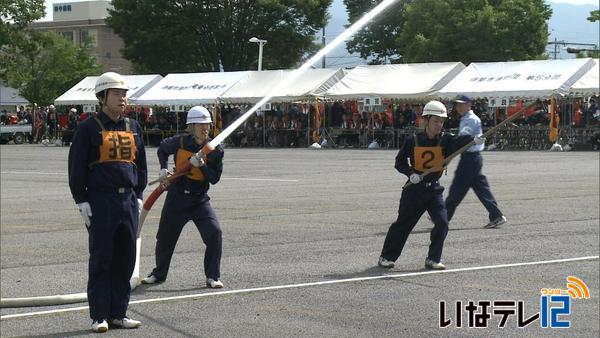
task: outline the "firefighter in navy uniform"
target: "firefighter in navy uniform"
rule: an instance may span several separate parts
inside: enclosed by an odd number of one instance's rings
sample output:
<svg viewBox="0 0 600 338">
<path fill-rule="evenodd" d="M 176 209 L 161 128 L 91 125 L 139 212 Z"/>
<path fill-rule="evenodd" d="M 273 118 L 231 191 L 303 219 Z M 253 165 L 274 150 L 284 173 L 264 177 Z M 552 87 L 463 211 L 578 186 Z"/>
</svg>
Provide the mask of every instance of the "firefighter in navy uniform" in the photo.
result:
<svg viewBox="0 0 600 338">
<path fill-rule="evenodd" d="M 209 133 L 212 123 L 211 115 L 205 107 L 195 106 L 188 111 L 186 122 L 188 129 L 188 133 L 168 138 L 162 141 L 157 152 L 161 168 L 159 178 L 168 189 L 159 224 L 155 254 L 156 266 L 147 278 L 141 281 L 145 284 L 161 283 L 166 280 L 170 264 L 175 247 L 183 228 L 188 221 L 193 221 L 197 228 L 206 247 L 204 258 L 204 271 L 206 278 L 206 285 L 210 288 L 222 288 L 223 284 L 220 280 L 220 265 L 222 250 L 222 233 L 218 219 L 209 202 L 210 198 L 207 194 L 210 184 L 216 184 L 220 179 L 223 168 L 222 162 L 224 154 L 223 149 L 220 145 L 203 157 L 195 155 L 210 141 Z M 167 168 L 169 155 L 174 155 L 175 165 L 180 166 L 189 161 L 192 165 L 191 172 L 169 184 L 166 178 L 170 173 Z"/>
<path fill-rule="evenodd" d="M 431 242 L 425 264 L 426 269 L 444 270 L 445 266 L 441 261 L 443 245 L 448 229 L 448 223 L 445 205 L 442 194 L 444 189 L 438 181 L 442 174 L 442 169 L 423 177 L 419 174 L 431 168 L 440 167 L 445 158 L 463 146 L 472 141 L 473 137 L 468 135 L 456 137 L 442 132 L 442 128 L 447 115 L 447 110 L 444 104 L 438 101 L 430 101 L 425 106 L 422 114 L 426 124 L 425 131 L 406 138 L 395 159 L 395 168 L 401 173 L 410 178 L 403 189 L 400 201 L 397 219 L 389 228 L 378 263 L 380 267 L 392 268 L 400 255 L 410 233 L 424 212 L 428 211 L 434 224 L 430 237 Z M 475 142 L 483 143 L 483 138 L 476 138 Z"/>
<path fill-rule="evenodd" d="M 134 268 L 136 253 L 136 231 L 142 200 L 142 194 L 147 182 L 147 167 L 141 127 L 135 120 L 131 120 L 122 116 L 127 104 L 126 94 L 128 89 L 122 76 L 116 73 L 108 72 L 100 76 L 95 85 L 95 92 L 101 107 L 99 114 L 79 124 L 73 138 L 68 157 L 69 183 L 72 195 L 79 208 L 89 233 L 89 275 L 87 291 L 93 332 L 106 332 L 110 325 L 125 328 L 137 328 L 142 324 L 138 321 L 127 318 L 126 314 L 131 290 L 129 281 Z"/>
</svg>

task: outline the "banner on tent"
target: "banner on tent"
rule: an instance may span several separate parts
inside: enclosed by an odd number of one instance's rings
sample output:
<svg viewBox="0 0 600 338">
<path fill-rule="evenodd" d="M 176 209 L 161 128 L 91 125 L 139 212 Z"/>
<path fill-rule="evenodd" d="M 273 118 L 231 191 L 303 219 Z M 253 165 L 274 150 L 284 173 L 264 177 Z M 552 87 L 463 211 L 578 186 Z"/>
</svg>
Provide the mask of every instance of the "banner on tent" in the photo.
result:
<svg viewBox="0 0 600 338">
<path fill-rule="evenodd" d="M 489 98 L 488 101 L 488 107 L 508 107 L 510 104 L 510 99 L 507 97 L 504 97 L 500 98 Z"/>
</svg>

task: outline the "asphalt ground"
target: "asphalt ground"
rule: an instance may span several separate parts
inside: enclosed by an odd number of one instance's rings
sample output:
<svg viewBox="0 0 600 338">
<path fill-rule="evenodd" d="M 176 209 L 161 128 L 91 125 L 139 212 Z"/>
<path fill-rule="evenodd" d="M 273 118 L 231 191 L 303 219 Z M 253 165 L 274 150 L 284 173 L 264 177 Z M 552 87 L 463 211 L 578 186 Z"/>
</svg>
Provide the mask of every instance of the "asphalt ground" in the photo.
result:
<svg viewBox="0 0 600 338">
<path fill-rule="evenodd" d="M 138 287 L 132 294 L 128 315 L 144 323 L 138 330 L 111 330 L 103 336 L 156 337 L 271 337 L 296 336 L 357 337 L 440 336 L 559 336 L 600 337 L 599 291 L 599 152 L 484 152 L 484 169 L 495 195 L 509 222 L 496 229 L 482 229 L 488 221 L 486 211 L 471 191 L 458 208 L 445 243 L 443 259 L 449 270 L 430 273 L 423 266 L 429 243 L 430 222 L 424 216 L 413 231 L 395 268 L 388 270 L 375 266 L 389 225 L 395 218 L 404 177 L 393 169 L 395 150 L 226 149 L 222 180 L 210 189 L 211 202 L 219 217 L 223 232 L 222 280 L 226 288 L 217 291 L 205 288 L 202 264 L 204 247 L 195 226 L 188 223 L 178 243 L 167 281 L 159 285 Z M 88 243 L 86 231 L 70 195 L 66 171 L 68 148 L 33 145 L 4 145 L 0 147 L 1 172 L 1 298 L 41 296 L 86 292 Z M 567 276 L 576 276 L 586 283 L 592 298 L 571 300 L 571 313 L 558 318 L 570 322 L 570 329 L 542 328 L 539 319 L 520 329 L 516 315 L 510 316 L 504 328 L 497 328 L 502 316 L 492 314 L 487 328 L 468 328 L 467 301 L 522 300 L 525 318 L 541 312 L 541 288 L 566 289 Z M 89 313 L 85 303 L 69 305 L 1 310 L 0 336 L 67 337 L 91 335 Z M 153 268 L 155 235 L 164 196 L 160 198 L 147 218 L 142 234 L 141 273 L 144 277 Z M 156 178 L 159 168 L 154 148 L 148 148 L 150 179 Z M 453 161 L 441 184 L 449 187 L 457 161 Z M 457 327 L 455 305 L 461 300 L 462 327 Z M 440 329 L 440 319 L 452 319 L 451 325 Z M 440 303 L 446 301 L 445 318 L 440 318 Z M 558 308 L 560 303 L 550 303 L 550 308 Z"/>
</svg>

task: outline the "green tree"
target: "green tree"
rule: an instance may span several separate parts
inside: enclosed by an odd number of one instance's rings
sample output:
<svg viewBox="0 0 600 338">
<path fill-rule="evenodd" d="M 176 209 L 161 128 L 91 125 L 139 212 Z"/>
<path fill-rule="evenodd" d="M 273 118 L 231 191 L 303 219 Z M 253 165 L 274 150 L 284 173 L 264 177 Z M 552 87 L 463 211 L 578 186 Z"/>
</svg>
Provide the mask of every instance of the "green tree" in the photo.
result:
<svg viewBox="0 0 600 338">
<path fill-rule="evenodd" d="M 96 63 L 96 59 L 89 54 L 86 48 L 76 47 L 72 42 L 53 32 L 41 32 L 31 31 L 32 38 L 30 44 L 23 49 L 13 65 L 7 75 L 9 85 L 19 89 L 22 96 L 31 102 L 42 104 L 48 104 L 52 102 L 59 96 L 87 76 L 100 74 L 103 68 Z"/>
<path fill-rule="evenodd" d="M 0 16 L 1 20 L 0 29 L 0 78 L 9 85 L 19 90 L 20 94 L 29 101 L 41 104 L 48 104 L 83 78 L 88 75 L 98 74 L 102 69 L 96 64 L 94 57 L 89 56 L 86 47 L 80 48 L 55 33 L 47 33 L 29 29 L 28 25 L 32 22 L 43 17 L 45 5 L 43 0 L 1 0 L 0 5 Z"/>
<path fill-rule="evenodd" d="M 7 63 L 7 59 L 10 55 L 11 51 L 17 48 L 22 44 L 27 44 L 28 40 L 27 33 L 29 23 L 41 18 L 44 16 L 44 0 L 0 0 L 0 69 L 5 67 Z"/>
<path fill-rule="evenodd" d="M 44 0 L 0 0 L 0 37 L 1 45 L 3 46 L 13 42 L 16 37 L 13 34 L 21 32 L 32 22 L 43 17 L 45 13 L 45 7 Z"/>
<path fill-rule="evenodd" d="M 582 51 L 577 53 L 576 56 L 578 58 L 599 58 L 600 56 L 600 51 L 598 50 L 589 50 L 587 51 Z M 589 21 L 592 22 L 600 21 L 600 10 L 595 10 L 590 12 L 590 16 L 586 19 Z M 598 46 L 595 47 L 598 48 Z"/>
<path fill-rule="evenodd" d="M 371 59 L 368 63 L 375 64 L 382 64 L 387 62 L 394 63 L 400 62 L 401 56 L 399 52 L 401 49 L 398 44 L 397 37 L 400 33 L 404 22 L 406 13 L 406 5 L 414 1 L 412 0 L 400 0 L 390 7 L 376 19 L 376 22 L 364 28 L 355 34 L 353 38 L 347 42 L 346 49 L 351 53 L 358 52 L 363 59 Z M 358 20 L 367 12 L 383 1 L 381 0 L 344 0 L 350 23 L 347 27 Z"/>
<path fill-rule="evenodd" d="M 327 9 L 333 0 L 193 0 L 183 1 L 155 0 L 113 0 L 114 10 L 110 10 L 110 15 L 107 19 L 107 23 L 124 41 L 123 55 L 134 64 L 136 71 L 164 74 L 178 72 L 218 71 L 222 68 L 227 71 L 255 69 L 258 56 L 258 45 L 247 41 L 252 37 L 268 40 L 263 56 L 263 69 L 287 68 L 295 66 L 306 54 L 316 50 L 315 35 L 327 22 Z"/>
<path fill-rule="evenodd" d="M 600 10 L 595 10 L 590 12 L 590 16 L 587 19 L 588 21 L 593 22 L 600 21 Z"/>
<path fill-rule="evenodd" d="M 407 62 L 460 61 L 467 64 L 476 61 L 488 61 L 525 60 L 546 58 L 545 49 L 548 37 L 548 28 L 547 21 L 552 13 L 551 7 L 542 0 L 418 0 L 407 6 L 406 22 L 398 39 Z"/>
</svg>

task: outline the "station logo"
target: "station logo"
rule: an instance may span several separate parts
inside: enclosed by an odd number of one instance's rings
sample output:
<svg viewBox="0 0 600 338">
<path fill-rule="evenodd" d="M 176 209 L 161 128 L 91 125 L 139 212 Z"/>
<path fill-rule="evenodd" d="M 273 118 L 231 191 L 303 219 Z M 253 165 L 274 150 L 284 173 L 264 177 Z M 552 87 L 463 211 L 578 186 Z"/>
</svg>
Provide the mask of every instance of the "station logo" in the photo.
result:
<svg viewBox="0 0 600 338">
<path fill-rule="evenodd" d="M 590 298 L 589 287 L 580 279 L 573 276 L 568 276 L 566 282 L 566 288 L 540 288 L 540 312 L 525 315 L 524 300 L 493 300 L 466 301 L 463 308 L 463 301 L 456 301 L 454 308 L 455 314 L 454 318 L 447 316 L 446 302 L 442 300 L 439 304 L 439 328 L 445 328 L 453 326 L 459 328 L 463 327 L 463 313 L 466 318 L 466 328 L 485 328 L 493 324 L 491 320 L 492 316 L 499 317 L 498 328 L 504 328 L 511 316 L 516 316 L 516 327 L 523 328 L 539 320 L 541 328 L 571 328 L 571 323 L 568 317 L 571 313 L 571 300 L 585 300 Z"/>
</svg>

